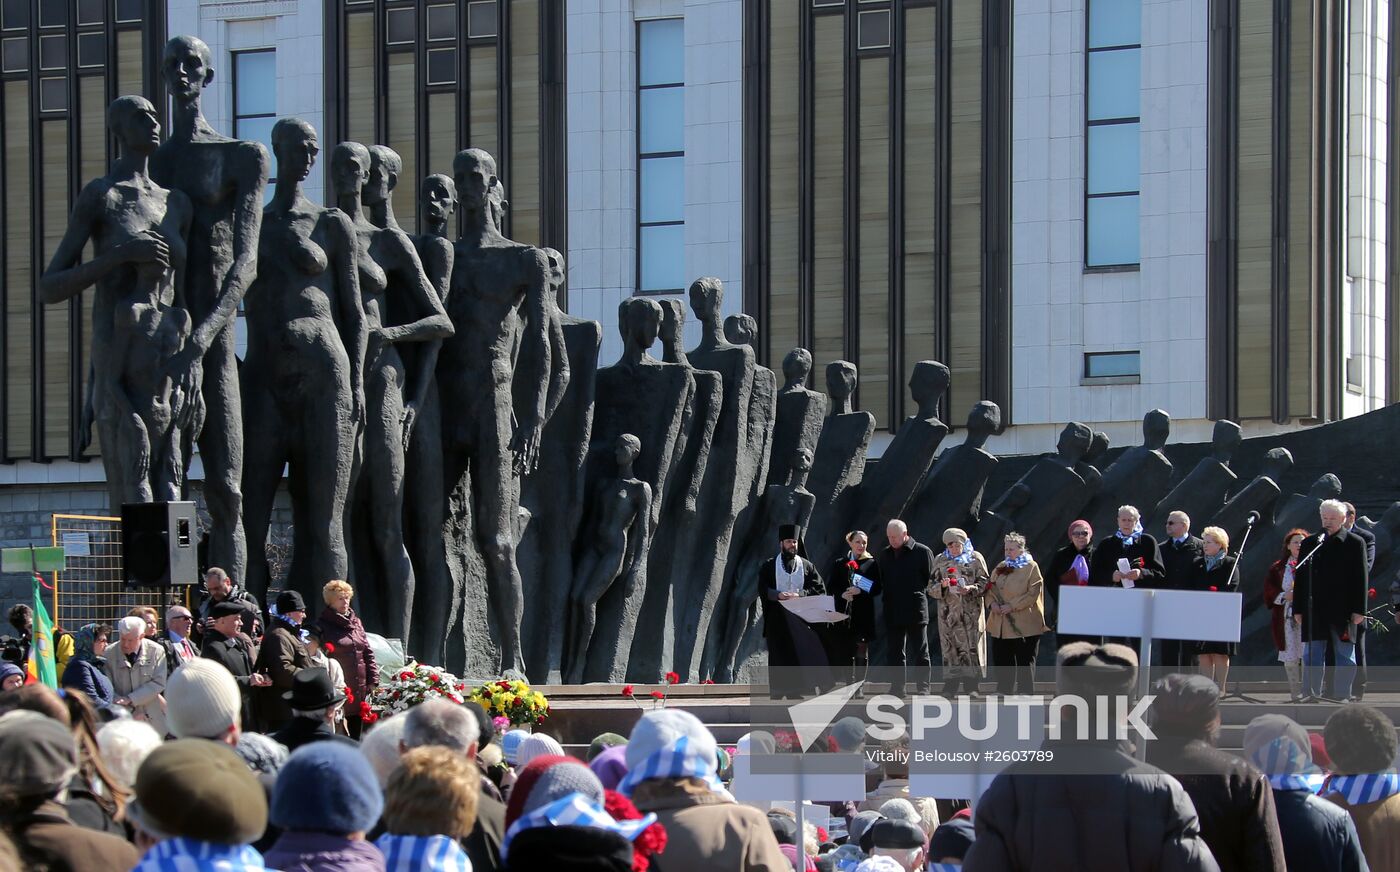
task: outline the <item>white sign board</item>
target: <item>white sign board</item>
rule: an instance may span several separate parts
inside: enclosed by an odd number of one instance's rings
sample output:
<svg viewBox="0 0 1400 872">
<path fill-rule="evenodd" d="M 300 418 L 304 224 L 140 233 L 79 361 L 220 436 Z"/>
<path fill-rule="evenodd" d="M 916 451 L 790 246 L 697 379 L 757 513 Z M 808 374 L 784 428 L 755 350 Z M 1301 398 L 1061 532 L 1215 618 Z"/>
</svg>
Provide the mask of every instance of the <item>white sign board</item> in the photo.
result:
<svg viewBox="0 0 1400 872">
<path fill-rule="evenodd" d="M 66 557 L 91 557 L 91 549 L 89 533 L 81 531 L 76 532 L 65 532 L 61 534 L 61 543 Z"/>
<path fill-rule="evenodd" d="M 1080 586 L 1061 586 L 1060 591 L 1058 631 L 1065 634 L 1140 637 L 1182 640 L 1238 642 L 1241 636 L 1242 594 L 1234 592 L 1159 590 Z"/>
</svg>

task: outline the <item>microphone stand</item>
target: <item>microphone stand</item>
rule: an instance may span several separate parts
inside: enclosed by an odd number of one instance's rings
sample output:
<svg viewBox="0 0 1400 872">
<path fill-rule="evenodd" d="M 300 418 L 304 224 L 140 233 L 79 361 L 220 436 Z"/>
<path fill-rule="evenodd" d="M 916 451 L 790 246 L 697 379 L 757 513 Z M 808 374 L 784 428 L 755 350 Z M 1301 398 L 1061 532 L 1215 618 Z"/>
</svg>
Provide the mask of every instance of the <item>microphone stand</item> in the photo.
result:
<svg viewBox="0 0 1400 872">
<path fill-rule="evenodd" d="M 1254 526 L 1258 519 L 1257 513 L 1251 512 L 1247 519 L 1247 526 L 1226 584 L 1226 589 L 1232 593 L 1236 590 L 1238 571 Z M 1234 691 L 1230 691 L 1228 686 L 1222 689 L 1222 700 L 1235 699 L 1248 703 L 1259 704 L 1262 700 L 1244 694 L 1240 689 L 1240 680 L 1237 672 L 1234 684 Z"/>
<path fill-rule="evenodd" d="M 1306 626 L 1304 634 L 1307 638 L 1303 641 L 1304 653 L 1301 674 L 1304 686 L 1305 700 L 1316 701 L 1323 699 L 1320 695 L 1315 697 L 1311 694 L 1308 680 L 1311 668 L 1308 662 L 1308 647 L 1311 643 L 1311 639 L 1313 627 L 1313 612 L 1312 605 L 1314 582 L 1310 577 L 1307 589 L 1307 596 L 1305 604 L 1306 614 Z M 1294 568 L 1295 586 L 1295 598 L 1297 580 L 1302 569 L 1320 549 L 1326 540 L 1326 531 L 1318 534 L 1317 544 L 1302 557 Z M 1325 674 L 1325 661 L 1321 666 Z"/>
</svg>

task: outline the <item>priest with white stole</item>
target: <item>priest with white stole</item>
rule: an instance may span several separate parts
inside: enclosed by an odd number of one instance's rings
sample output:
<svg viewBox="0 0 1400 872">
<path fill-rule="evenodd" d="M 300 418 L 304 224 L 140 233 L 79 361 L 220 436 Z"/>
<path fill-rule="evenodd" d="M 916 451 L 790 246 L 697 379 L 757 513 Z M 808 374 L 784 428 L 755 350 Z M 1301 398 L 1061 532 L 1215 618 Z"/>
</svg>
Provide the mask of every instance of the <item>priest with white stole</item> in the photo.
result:
<svg viewBox="0 0 1400 872">
<path fill-rule="evenodd" d="M 800 597 L 825 594 L 825 586 L 814 564 L 806 557 L 801 528 L 793 523 L 779 526 L 779 552 L 763 564 L 758 575 L 763 606 L 764 629 L 769 655 L 769 676 L 770 694 L 779 697 L 797 693 L 820 682 L 800 680 L 795 667 L 814 664 L 804 663 L 803 650 L 819 652 L 822 644 L 802 620 L 783 606 L 782 602 Z"/>
</svg>

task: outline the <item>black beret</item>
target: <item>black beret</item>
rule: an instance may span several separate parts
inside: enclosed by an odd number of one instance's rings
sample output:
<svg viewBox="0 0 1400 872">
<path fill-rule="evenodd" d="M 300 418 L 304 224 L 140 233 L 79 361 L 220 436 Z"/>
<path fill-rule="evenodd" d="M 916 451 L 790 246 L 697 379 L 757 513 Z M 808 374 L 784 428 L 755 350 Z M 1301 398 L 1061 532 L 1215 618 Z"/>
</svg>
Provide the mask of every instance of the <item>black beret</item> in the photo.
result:
<svg viewBox="0 0 1400 872">
<path fill-rule="evenodd" d="M 926 840 L 923 831 L 916 825 L 908 821 L 886 819 L 876 822 L 871 828 L 871 837 L 873 846 L 878 848 L 901 849 L 923 848 Z"/>
</svg>

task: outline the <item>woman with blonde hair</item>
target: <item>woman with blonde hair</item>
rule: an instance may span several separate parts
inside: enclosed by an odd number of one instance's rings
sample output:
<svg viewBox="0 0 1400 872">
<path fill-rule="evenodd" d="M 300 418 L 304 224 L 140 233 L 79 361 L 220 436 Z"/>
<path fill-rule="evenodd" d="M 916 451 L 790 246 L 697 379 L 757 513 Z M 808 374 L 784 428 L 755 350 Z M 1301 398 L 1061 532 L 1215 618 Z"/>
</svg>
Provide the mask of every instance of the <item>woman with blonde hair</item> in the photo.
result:
<svg viewBox="0 0 1400 872">
<path fill-rule="evenodd" d="M 469 859 L 459 843 L 471 834 L 476 823 L 481 775 L 479 770 L 461 754 L 438 745 L 412 748 L 404 753 L 399 764 L 389 777 L 385 787 L 383 821 L 385 832 L 375 843 L 383 854 L 388 869 L 409 868 L 441 872 L 472 868 Z"/>
<path fill-rule="evenodd" d="M 983 603 L 989 575 L 985 560 L 974 548 L 966 533 L 958 528 L 949 528 L 943 532 L 944 551 L 934 557 L 933 576 L 928 589 L 929 595 L 942 602 L 938 612 L 939 637 L 945 675 L 944 695 L 956 694 L 960 685 L 970 697 L 980 696 L 978 686 L 985 665 L 986 627 Z"/>
<path fill-rule="evenodd" d="M 1221 528 L 1212 526 L 1204 529 L 1201 534 L 1203 544 L 1201 557 L 1196 558 L 1193 565 L 1192 588 L 1199 591 L 1222 592 L 1232 590 L 1232 574 L 1236 559 L 1229 554 L 1229 534 Z M 1201 673 L 1212 679 L 1223 692 L 1226 686 L 1231 656 L 1235 654 L 1236 644 L 1229 642 L 1195 642 L 1195 649 Z"/>
<path fill-rule="evenodd" d="M 1027 550 L 1025 537 L 1014 532 L 1004 537 L 1004 559 L 994 570 L 988 584 L 986 599 L 988 605 L 987 634 L 990 640 L 992 662 L 997 672 L 997 692 L 1003 694 L 1034 694 L 1034 666 L 1041 634 L 1045 632 L 1043 593 L 1044 585 L 1040 569 Z"/>
<path fill-rule="evenodd" d="M 862 530 L 853 530 L 844 537 L 848 547 L 847 553 L 837 560 L 827 578 L 827 592 L 834 598 L 836 610 L 849 615 L 849 619 L 845 622 L 851 643 L 852 658 L 843 660 L 847 683 L 856 680 L 856 671 L 862 679 L 868 669 L 868 644 L 875 636 L 875 617 L 874 598 L 880 594 L 879 571 L 876 559 L 868 550 L 868 535 Z"/>
<path fill-rule="evenodd" d="M 378 667 L 363 624 L 350 605 L 355 590 L 344 580 L 335 579 L 328 582 L 323 589 L 323 598 L 326 605 L 317 622 L 322 633 L 321 644 L 326 654 L 340 665 L 350 698 L 344 709 L 346 726 L 350 737 L 358 739 L 362 730 L 361 705 L 378 682 Z"/>
</svg>

